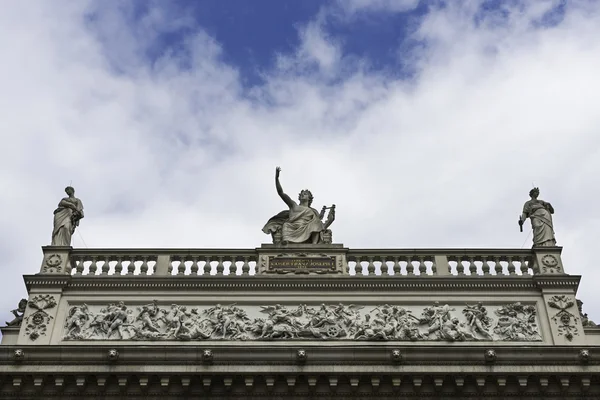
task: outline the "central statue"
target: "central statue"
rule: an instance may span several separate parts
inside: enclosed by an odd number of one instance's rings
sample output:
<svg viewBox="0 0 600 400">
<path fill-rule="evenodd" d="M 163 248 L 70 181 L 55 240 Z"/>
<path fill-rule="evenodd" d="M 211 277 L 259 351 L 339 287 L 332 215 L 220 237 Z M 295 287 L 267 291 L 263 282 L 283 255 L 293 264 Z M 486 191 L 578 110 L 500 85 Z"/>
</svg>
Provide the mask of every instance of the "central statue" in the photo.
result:
<svg viewBox="0 0 600 400">
<path fill-rule="evenodd" d="M 275 182 L 277 193 L 290 209 L 281 212 L 269 219 L 265 226 L 262 229 L 264 233 L 272 235 L 274 244 L 302 243 L 317 244 L 324 243 L 331 244 L 331 231 L 327 229 L 335 219 L 335 205 L 328 207 L 323 206 L 320 213 L 311 206 L 313 199 L 312 193 L 306 189 L 301 191 L 298 198 L 299 203 L 297 203 L 288 196 L 283 190 L 279 180 L 281 168 L 276 167 Z M 330 210 L 327 220 L 324 224 L 322 220 L 327 209 Z"/>
</svg>

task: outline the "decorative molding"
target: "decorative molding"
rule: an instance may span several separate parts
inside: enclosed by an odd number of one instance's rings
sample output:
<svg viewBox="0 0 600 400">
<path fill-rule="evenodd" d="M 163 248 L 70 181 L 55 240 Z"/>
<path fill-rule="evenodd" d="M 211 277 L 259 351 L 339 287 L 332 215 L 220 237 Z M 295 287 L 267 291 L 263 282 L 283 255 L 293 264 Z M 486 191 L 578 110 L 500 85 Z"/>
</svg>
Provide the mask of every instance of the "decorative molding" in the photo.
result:
<svg viewBox="0 0 600 400">
<path fill-rule="evenodd" d="M 562 336 L 564 335 L 567 340 L 572 341 L 575 336 L 579 335 L 579 331 L 577 326 L 579 321 L 579 317 L 567 310 L 576 306 L 576 300 L 566 295 L 554 295 L 548 302 L 549 307 L 560 310 L 552 317 L 552 321 L 558 326 L 558 336 Z"/>
<path fill-rule="evenodd" d="M 173 304 L 164 308 L 155 301 L 141 306 L 127 306 L 122 302 L 105 306 L 74 305 L 70 308 L 64 326 L 64 340 L 226 340 L 230 341 L 253 340 L 291 340 L 402 341 L 540 341 L 541 337 L 536 320 L 536 306 L 517 303 L 494 306 L 497 319 L 491 317 L 483 304 L 465 305 L 459 313 L 454 307 L 436 302 L 428 306 L 414 306 L 406 307 L 386 304 L 375 306 L 336 304 L 310 306 L 305 304 L 256 306 L 220 305 L 197 307 Z"/>
<path fill-rule="evenodd" d="M 46 334 L 47 328 L 53 318 L 45 310 L 53 308 L 57 305 L 56 301 L 52 295 L 36 295 L 28 301 L 28 307 L 37 310 L 25 318 L 26 327 L 25 332 L 31 340 L 35 341 L 38 337 Z"/>
<path fill-rule="evenodd" d="M 52 276 L 33 275 L 25 276 L 25 281 L 28 288 L 37 287 L 64 287 L 63 291 L 80 290 L 88 290 L 112 292 L 116 290 L 176 290 L 227 291 L 277 291 L 300 290 L 304 292 L 311 291 L 378 291 L 387 290 L 396 292 L 401 290 L 436 291 L 470 290 L 487 292 L 494 291 L 535 290 L 544 285 L 548 286 L 577 287 L 580 277 L 575 277 L 547 278 L 542 281 L 535 278 L 518 276 L 506 277 L 451 277 L 408 277 L 388 278 L 360 276 L 288 275 L 283 280 L 280 276 L 262 274 L 258 276 L 228 276 L 224 277 L 204 276 L 155 276 L 147 277 L 123 276 L 70 276 L 63 280 L 48 279 Z"/>
</svg>

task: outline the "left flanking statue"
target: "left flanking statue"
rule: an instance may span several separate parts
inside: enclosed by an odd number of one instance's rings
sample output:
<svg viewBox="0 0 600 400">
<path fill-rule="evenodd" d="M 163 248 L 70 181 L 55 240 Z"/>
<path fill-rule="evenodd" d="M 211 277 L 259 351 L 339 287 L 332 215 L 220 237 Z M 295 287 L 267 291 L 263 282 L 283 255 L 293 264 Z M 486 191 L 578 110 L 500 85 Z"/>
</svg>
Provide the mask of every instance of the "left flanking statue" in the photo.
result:
<svg viewBox="0 0 600 400">
<path fill-rule="evenodd" d="M 335 218 L 335 204 L 330 207 L 323 206 L 320 212 L 311 207 L 313 200 L 313 194 L 307 189 L 301 191 L 298 198 L 299 202 L 297 203 L 284 193 L 279 180 L 281 168 L 276 167 L 275 181 L 277 193 L 289 208 L 270 218 L 262 230 L 266 234 L 271 234 L 273 238 L 273 243 L 285 245 L 289 243 L 328 244 L 332 243 L 331 232 L 328 228 L 333 222 Z M 329 211 L 326 222 L 322 221 L 325 215 L 327 208 Z"/>
<path fill-rule="evenodd" d="M 71 246 L 71 239 L 80 220 L 84 217 L 82 201 L 75 197 L 75 189 L 69 185 L 65 190 L 67 196 L 60 201 L 57 208 L 54 212 L 54 229 L 53 227 L 51 246 Z"/>
</svg>

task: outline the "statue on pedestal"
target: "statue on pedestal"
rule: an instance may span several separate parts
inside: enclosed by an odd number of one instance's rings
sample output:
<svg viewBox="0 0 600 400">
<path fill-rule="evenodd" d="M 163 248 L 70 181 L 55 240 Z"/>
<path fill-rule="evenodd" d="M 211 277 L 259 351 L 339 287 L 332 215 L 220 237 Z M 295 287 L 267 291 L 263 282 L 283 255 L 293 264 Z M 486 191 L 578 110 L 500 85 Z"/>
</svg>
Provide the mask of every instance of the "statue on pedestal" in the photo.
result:
<svg viewBox="0 0 600 400">
<path fill-rule="evenodd" d="M 335 219 L 335 205 L 328 207 L 323 207 L 320 213 L 311 206 L 313 199 L 312 193 L 306 189 L 301 191 L 298 198 L 299 204 L 292 200 L 283 190 L 279 181 L 279 176 L 282 168 L 276 167 L 275 181 L 277 193 L 288 206 L 289 210 L 283 211 L 269 219 L 263 228 L 263 232 L 272 235 L 274 244 L 302 243 L 317 244 L 324 243 L 331 244 L 331 232 L 328 228 Z M 330 209 L 326 223 L 321 222 L 327 209 Z"/>
<path fill-rule="evenodd" d="M 53 227 L 51 246 L 70 246 L 72 236 L 76 228 L 79 224 L 80 219 L 84 218 L 82 202 L 74 196 L 75 191 L 73 187 L 69 186 L 64 189 L 68 196 L 64 198 L 59 202 L 58 207 L 54 212 L 54 229 Z"/>
<path fill-rule="evenodd" d="M 556 246 L 556 242 L 553 227 L 552 216 L 554 210 L 551 204 L 542 200 L 538 200 L 539 192 L 539 188 L 535 187 L 529 193 L 531 199 L 524 204 L 522 214 L 519 219 L 519 224 L 521 231 L 524 223 L 527 218 L 531 219 L 533 234 L 533 247 Z"/>
</svg>

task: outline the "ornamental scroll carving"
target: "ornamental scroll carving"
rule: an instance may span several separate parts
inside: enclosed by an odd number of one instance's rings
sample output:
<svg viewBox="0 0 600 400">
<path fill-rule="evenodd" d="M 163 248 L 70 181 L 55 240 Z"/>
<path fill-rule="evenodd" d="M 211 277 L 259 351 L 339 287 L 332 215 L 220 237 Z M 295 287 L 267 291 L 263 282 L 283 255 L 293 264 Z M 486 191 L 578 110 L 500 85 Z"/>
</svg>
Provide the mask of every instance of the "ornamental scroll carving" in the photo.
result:
<svg viewBox="0 0 600 400">
<path fill-rule="evenodd" d="M 495 310 L 491 314 L 482 303 L 463 306 L 460 312 L 454 307 L 436 302 L 430 306 L 405 308 L 397 305 L 384 304 L 379 306 L 346 304 L 295 305 L 239 306 L 235 304 L 194 307 L 174 304 L 164 307 L 156 301 L 145 305 L 129 306 L 122 302 L 104 307 L 97 306 L 75 305 L 70 308 L 64 326 L 64 340 L 300 340 L 434 341 L 540 341 L 541 337 L 536 322 L 535 306 L 524 306 L 519 303 L 491 307 Z"/>
</svg>

